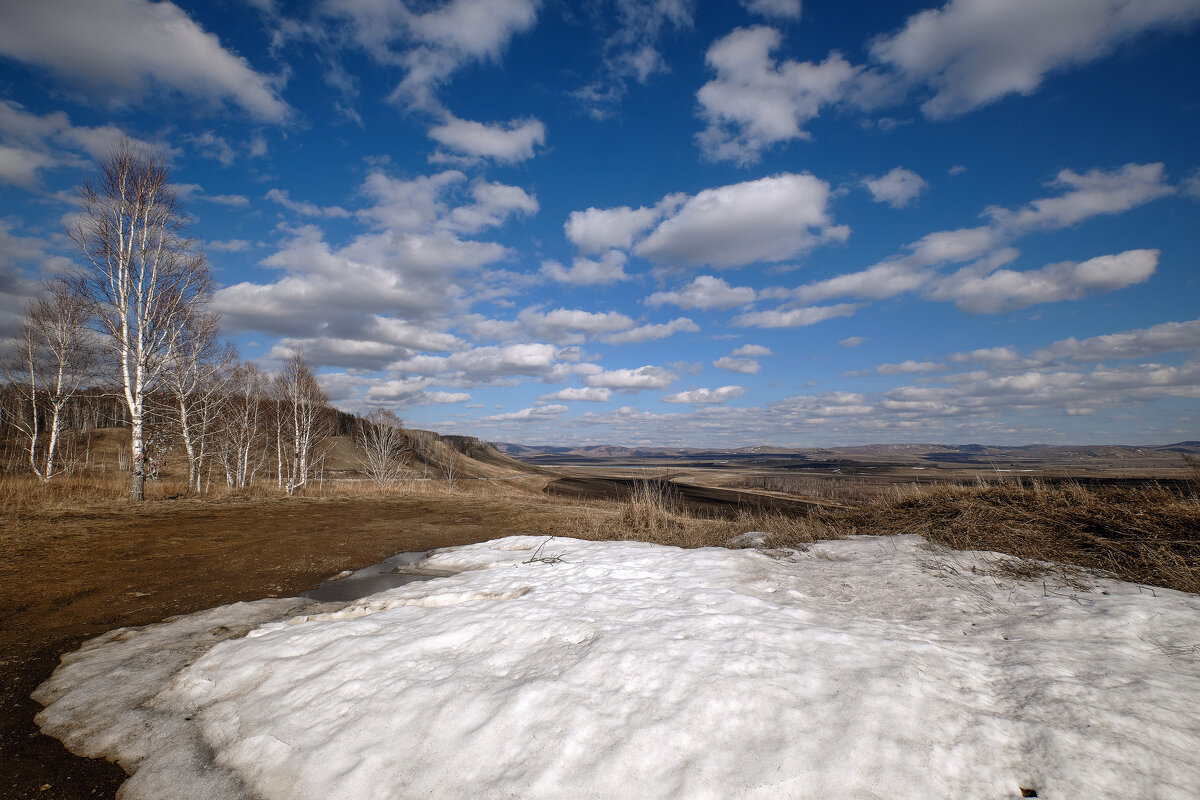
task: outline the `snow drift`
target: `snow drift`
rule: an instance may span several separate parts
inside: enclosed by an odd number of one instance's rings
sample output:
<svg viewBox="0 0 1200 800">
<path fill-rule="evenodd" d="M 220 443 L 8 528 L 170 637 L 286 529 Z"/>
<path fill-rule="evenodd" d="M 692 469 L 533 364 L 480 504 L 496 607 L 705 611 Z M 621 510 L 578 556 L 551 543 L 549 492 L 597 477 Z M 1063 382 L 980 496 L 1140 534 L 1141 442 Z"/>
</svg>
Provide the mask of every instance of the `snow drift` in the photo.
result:
<svg viewBox="0 0 1200 800">
<path fill-rule="evenodd" d="M 433 553 L 421 566 L 459 574 L 401 587 L 344 605 L 275 600 L 224 607 L 147 627 L 111 632 L 73 653 L 34 697 L 46 705 L 38 724 L 80 753 L 117 759 L 132 775 L 123 798 L 250 797 L 326 800 L 384 798 L 1007 798 L 1033 788 L 1042 798 L 1193 798 L 1200 776 L 1200 597 L 1101 579 L 1089 590 L 1000 581 L 985 570 L 998 554 L 936 551 L 918 537 L 859 537 L 816 545 L 806 551 L 685 550 L 641 543 L 552 540 L 515 537 Z"/>
</svg>

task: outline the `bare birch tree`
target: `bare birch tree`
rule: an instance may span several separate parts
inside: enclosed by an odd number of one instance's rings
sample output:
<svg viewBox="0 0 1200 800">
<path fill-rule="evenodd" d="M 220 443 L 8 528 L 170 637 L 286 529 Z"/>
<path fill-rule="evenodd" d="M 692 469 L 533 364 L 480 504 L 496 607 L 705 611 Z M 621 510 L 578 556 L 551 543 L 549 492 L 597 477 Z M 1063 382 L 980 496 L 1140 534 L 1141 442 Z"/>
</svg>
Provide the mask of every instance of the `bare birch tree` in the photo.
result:
<svg viewBox="0 0 1200 800">
<path fill-rule="evenodd" d="M 294 351 L 284 364 L 283 369 L 274 381 L 277 415 L 277 448 L 280 455 L 281 476 L 283 472 L 282 458 L 285 451 L 290 457 L 290 464 L 284 487 L 290 495 L 307 483 L 313 454 L 317 446 L 329 436 L 329 398 L 300 352 Z"/>
<path fill-rule="evenodd" d="M 64 410 L 93 372 L 95 356 L 86 306 L 61 283 L 52 283 L 31 302 L 20 329 L 17 352 L 4 361 L 4 371 L 21 401 L 11 421 L 27 440 L 30 468 L 41 481 L 47 482 L 63 468 L 55 461 L 64 421 Z M 44 454 L 39 458 L 39 443 L 45 437 Z"/>
<path fill-rule="evenodd" d="M 144 152 L 128 139 L 122 140 L 104 162 L 96 182 L 86 181 L 79 189 L 83 210 L 69 234 L 82 254 L 85 268 L 74 283 L 78 295 L 86 300 L 98 328 L 112 351 L 131 419 L 132 476 L 130 498 L 136 502 L 144 499 L 146 456 L 144 429 L 147 396 L 161 380 L 163 367 L 179 334 L 186 312 L 205 306 L 212 294 L 211 275 L 204 256 L 183 233 L 188 220 L 179 205 L 161 155 Z"/>
<path fill-rule="evenodd" d="M 355 442 L 361 453 L 359 461 L 367 477 L 381 487 L 390 487 L 399 482 L 407 471 L 410 451 L 402 422 L 394 412 L 385 408 L 378 408 L 359 424 L 356 433 Z"/>
<path fill-rule="evenodd" d="M 266 458 L 267 438 L 266 421 L 268 406 L 267 389 L 268 383 L 266 374 L 253 364 L 241 364 L 232 369 L 224 385 L 224 390 L 220 405 L 220 424 L 216 447 L 216 456 L 225 470 L 227 486 L 239 489 L 248 487 Z"/>
<path fill-rule="evenodd" d="M 219 317 L 206 311 L 194 309 L 184 314 L 180 332 L 170 345 L 163 372 L 163 386 L 169 391 L 173 414 L 189 463 L 188 486 L 198 492 L 200 488 L 200 472 L 214 416 L 211 411 L 222 388 L 221 375 L 236 358 L 236 351 L 231 344 L 219 342 Z"/>
</svg>

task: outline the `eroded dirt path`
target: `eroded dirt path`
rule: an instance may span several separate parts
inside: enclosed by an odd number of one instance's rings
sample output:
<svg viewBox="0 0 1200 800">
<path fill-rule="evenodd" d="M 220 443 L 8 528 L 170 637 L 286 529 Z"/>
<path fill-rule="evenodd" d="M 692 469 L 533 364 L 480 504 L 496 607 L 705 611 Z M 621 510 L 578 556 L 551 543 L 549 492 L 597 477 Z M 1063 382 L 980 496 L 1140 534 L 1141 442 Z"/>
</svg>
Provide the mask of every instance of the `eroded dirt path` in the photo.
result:
<svg viewBox="0 0 1200 800">
<path fill-rule="evenodd" d="M 231 502 L 160 501 L 138 508 L 117 507 L 103 511 L 0 518 L 0 798 L 112 798 L 125 775 L 115 764 L 72 756 L 58 741 L 40 734 L 32 719 L 40 708 L 28 695 L 56 669 L 60 655 L 76 648 L 85 640 L 117 627 L 146 624 L 231 602 L 300 594 L 341 570 L 359 568 L 400 552 L 464 544 L 520 533 L 553 535 L 555 510 L 545 503 L 463 497 L 390 499 L 280 499 Z"/>
</svg>

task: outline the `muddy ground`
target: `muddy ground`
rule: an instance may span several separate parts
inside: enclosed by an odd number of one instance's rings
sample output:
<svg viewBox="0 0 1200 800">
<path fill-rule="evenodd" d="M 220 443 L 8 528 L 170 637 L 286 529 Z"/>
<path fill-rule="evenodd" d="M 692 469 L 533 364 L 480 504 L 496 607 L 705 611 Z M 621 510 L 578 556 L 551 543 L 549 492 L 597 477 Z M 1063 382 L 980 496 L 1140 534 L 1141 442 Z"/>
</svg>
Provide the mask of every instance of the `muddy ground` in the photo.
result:
<svg viewBox="0 0 1200 800">
<path fill-rule="evenodd" d="M 360 568 L 397 553 L 470 543 L 512 534 L 554 534 L 555 514 L 552 504 L 462 496 L 395 499 L 276 499 L 230 502 L 156 501 L 137 509 L 118 505 L 104 510 L 63 513 L 44 512 L 0 519 L 0 797 L 9 799 L 112 798 L 125 776 L 116 764 L 73 756 L 56 740 L 39 733 L 33 720 L 40 707 L 28 695 L 56 669 L 60 655 L 78 647 L 84 640 L 118 627 L 142 625 L 227 603 L 297 595 L 342 570 Z"/>
</svg>

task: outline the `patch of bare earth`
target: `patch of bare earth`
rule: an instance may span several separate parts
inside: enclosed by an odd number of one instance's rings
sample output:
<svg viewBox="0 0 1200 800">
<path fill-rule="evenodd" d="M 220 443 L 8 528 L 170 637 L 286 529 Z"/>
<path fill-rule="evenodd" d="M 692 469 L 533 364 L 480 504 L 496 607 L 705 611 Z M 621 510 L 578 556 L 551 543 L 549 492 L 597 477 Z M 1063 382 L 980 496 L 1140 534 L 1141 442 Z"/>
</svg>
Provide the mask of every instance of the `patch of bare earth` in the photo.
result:
<svg viewBox="0 0 1200 800">
<path fill-rule="evenodd" d="M 97 510 L 39 510 L 0 514 L 0 797 L 9 799 L 112 798 L 126 775 L 115 764 L 72 756 L 58 741 L 39 733 L 32 719 L 40 708 L 28 695 L 57 668 L 60 655 L 76 648 L 85 640 L 117 627 L 142 625 L 228 603 L 300 594 L 340 571 L 365 566 L 400 552 L 466 544 L 506 535 L 555 533 L 555 507 L 540 500 L 500 499 L 457 495 L 422 497 L 301 498 L 155 501 L 136 508 L 114 501 Z"/>
</svg>

